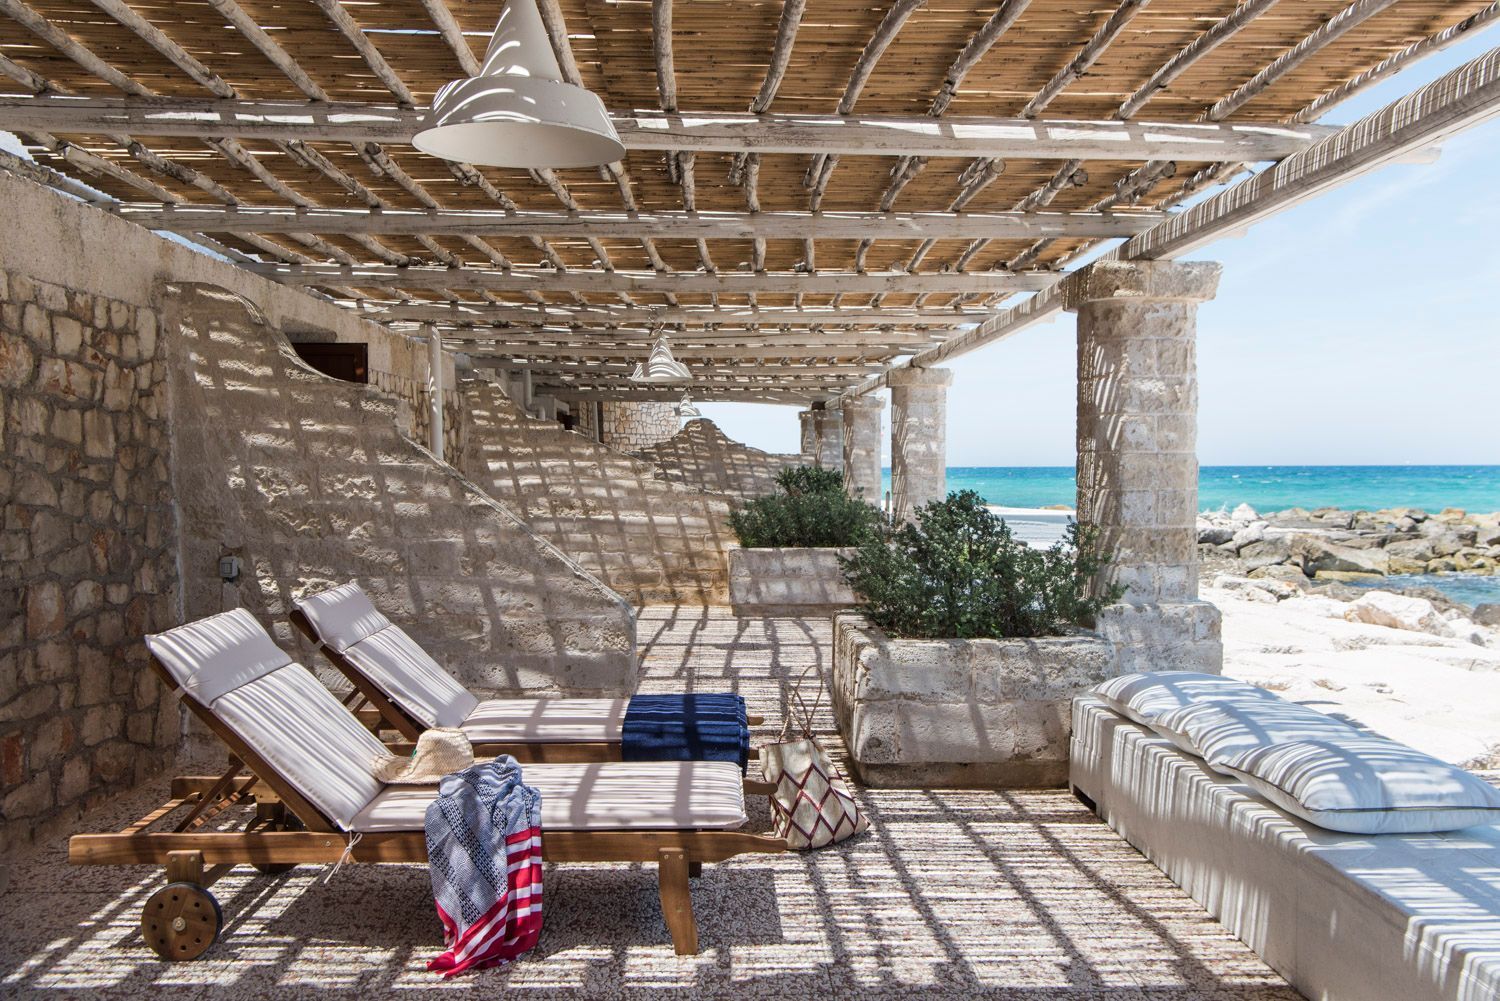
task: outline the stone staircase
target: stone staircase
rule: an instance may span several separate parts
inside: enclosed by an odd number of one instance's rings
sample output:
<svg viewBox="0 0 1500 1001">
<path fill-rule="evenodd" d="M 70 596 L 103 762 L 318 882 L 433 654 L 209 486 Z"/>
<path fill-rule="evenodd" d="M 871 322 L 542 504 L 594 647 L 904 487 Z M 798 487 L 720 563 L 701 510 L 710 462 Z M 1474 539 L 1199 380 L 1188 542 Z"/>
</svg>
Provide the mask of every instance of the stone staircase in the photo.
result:
<svg viewBox="0 0 1500 1001">
<path fill-rule="evenodd" d="M 463 473 L 501 503 L 518 513 L 533 529 L 629 601 L 639 605 L 659 603 L 719 605 L 728 604 L 727 547 L 733 537 L 727 525 L 729 499 L 659 478 L 658 468 L 545 421 L 526 416 L 496 385 L 479 378 L 466 378 L 459 385 L 466 421 L 464 444 L 456 462 Z"/>
<path fill-rule="evenodd" d="M 738 502 L 777 492 L 776 476 L 785 469 L 806 464 L 804 456 L 775 454 L 756 449 L 729 438 L 711 420 L 699 418 L 690 421 L 673 437 L 646 448 L 633 451 L 632 455 L 652 465 L 658 477 L 681 483 L 690 488 L 725 495 Z"/>
</svg>

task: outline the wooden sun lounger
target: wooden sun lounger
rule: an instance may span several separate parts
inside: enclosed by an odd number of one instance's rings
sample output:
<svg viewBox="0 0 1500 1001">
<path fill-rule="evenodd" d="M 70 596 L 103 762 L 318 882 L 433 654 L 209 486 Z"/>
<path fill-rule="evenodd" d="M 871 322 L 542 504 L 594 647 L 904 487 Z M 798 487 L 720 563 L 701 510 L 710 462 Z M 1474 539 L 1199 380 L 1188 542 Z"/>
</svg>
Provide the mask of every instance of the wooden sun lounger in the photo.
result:
<svg viewBox="0 0 1500 1001">
<path fill-rule="evenodd" d="M 165 960 L 190 960 L 202 955 L 216 940 L 224 918 L 210 887 L 235 865 L 250 865 L 270 874 L 304 863 L 427 863 L 427 849 L 422 829 L 365 832 L 352 844 L 338 825 L 205 704 L 179 687 L 168 668 L 153 655 L 151 668 L 230 750 L 229 768 L 221 775 L 174 778 L 168 801 L 119 832 L 75 835 L 69 842 L 69 863 L 83 865 L 163 864 L 168 883 L 147 899 L 140 922 L 145 940 Z M 696 954 L 698 939 L 688 883 L 704 865 L 747 853 L 779 853 L 787 848 L 783 838 L 720 829 L 624 828 L 583 830 L 543 829 L 542 856 L 550 862 L 655 862 L 664 917 L 677 954 Z M 238 809 L 247 819 L 223 830 L 227 811 Z M 764 783 L 745 782 L 745 793 L 765 794 L 772 788 Z"/>
<path fill-rule="evenodd" d="M 398 739 L 392 750 L 407 750 L 429 726 L 356 662 L 329 642 L 317 626 L 301 608 L 294 607 L 289 614 L 290 621 L 353 686 L 350 705 L 372 729 L 394 731 Z M 476 752 L 485 755 L 508 754 L 523 762 L 565 763 L 621 760 L 621 743 L 617 740 L 560 739 L 532 740 L 482 740 L 471 737 Z M 314 600 L 347 591 L 372 614 L 379 615 L 356 585 L 350 584 L 310 597 Z M 428 668 L 445 685 L 458 685 L 440 666 L 431 663 Z M 746 722 L 753 727 L 764 723 L 763 716 L 749 715 Z M 558 707 L 574 701 L 591 701 L 590 700 L 553 700 Z M 752 760 L 759 755 L 753 747 L 749 753 Z M 402 639 L 411 642 L 403 632 Z"/>
</svg>

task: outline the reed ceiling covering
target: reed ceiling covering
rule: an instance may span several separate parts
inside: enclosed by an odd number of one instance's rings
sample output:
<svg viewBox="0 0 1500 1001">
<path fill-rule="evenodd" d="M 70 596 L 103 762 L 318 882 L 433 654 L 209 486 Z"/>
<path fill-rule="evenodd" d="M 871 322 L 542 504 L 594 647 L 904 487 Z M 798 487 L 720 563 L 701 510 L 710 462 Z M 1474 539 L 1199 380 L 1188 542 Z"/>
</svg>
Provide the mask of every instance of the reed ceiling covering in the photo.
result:
<svg viewBox="0 0 1500 1001">
<path fill-rule="evenodd" d="M 0 128 L 16 128 L 37 161 L 123 202 L 350 209 L 349 221 L 306 231 L 214 229 L 211 216 L 193 233 L 245 264 L 380 266 L 369 276 L 277 273 L 395 322 L 452 321 L 453 346 L 529 364 L 539 385 L 598 391 L 627 387 L 625 348 L 650 346 L 653 307 L 668 307 L 675 351 L 704 386 L 694 395 L 816 398 L 850 387 L 899 357 L 936 345 L 972 318 L 937 311 L 955 307 L 974 314 L 1049 283 L 1094 235 L 1043 236 L 995 222 L 996 239 L 951 234 L 913 214 L 909 232 L 850 225 L 812 240 L 821 213 L 1155 213 L 1234 168 L 1235 160 L 915 157 L 859 149 L 834 156 L 631 148 L 618 168 L 533 172 L 448 165 L 398 141 L 170 136 L 111 130 L 65 133 L 10 125 L 0 109 Z M 622 117 L 645 111 L 824 116 L 828 126 L 888 116 L 936 119 L 1128 120 L 1150 123 L 1311 123 L 1326 96 L 1412 45 L 1496 6 L 1475 0 L 1125 0 L 985 3 L 821 0 L 542 0 L 563 69 Z M 434 0 L 145 2 L 117 0 L 0 0 L 0 93 L 425 106 L 440 86 L 473 70 L 497 18 L 499 3 Z M 553 216 L 554 231 L 454 231 L 453 217 L 403 227 L 358 220 L 371 209 L 521 211 Z M 725 214 L 727 231 L 673 232 L 687 210 Z M 649 215 L 645 231 L 591 230 L 589 212 L 628 222 L 627 210 Z M 791 310 L 860 309 L 860 319 L 821 327 Z M 796 213 L 760 238 L 751 214 Z M 420 303 L 473 303 L 461 314 Z M 1088 226 L 1149 226 L 1089 217 Z M 450 267 L 483 271 L 447 281 Z"/>
</svg>

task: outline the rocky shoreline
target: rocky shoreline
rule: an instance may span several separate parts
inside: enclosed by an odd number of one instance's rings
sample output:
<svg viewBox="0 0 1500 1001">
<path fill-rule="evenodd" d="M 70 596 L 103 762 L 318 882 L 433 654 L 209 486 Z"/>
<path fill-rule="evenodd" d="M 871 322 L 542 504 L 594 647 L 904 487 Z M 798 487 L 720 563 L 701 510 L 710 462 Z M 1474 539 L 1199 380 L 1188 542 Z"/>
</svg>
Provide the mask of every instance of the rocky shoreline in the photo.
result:
<svg viewBox="0 0 1500 1001">
<path fill-rule="evenodd" d="M 1198 539 L 1205 583 L 1257 601 L 1277 602 L 1292 597 L 1311 597 L 1339 603 L 1325 612 L 1345 619 L 1465 640 L 1481 646 L 1495 645 L 1500 622 L 1500 604 L 1462 605 L 1431 587 L 1354 588 L 1350 582 L 1371 583 L 1392 575 L 1457 573 L 1500 576 L 1500 513 L 1474 514 L 1451 508 L 1434 514 L 1413 507 L 1366 512 L 1327 508 L 1310 511 L 1298 508 L 1263 515 L 1244 504 L 1230 512 L 1203 514 L 1198 519 Z"/>
<path fill-rule="evenodd" d="M 1340 581 L 1378 578 L 1393 574 L 1500 573 L 1500 513 L 1472 514 L 1451 507 L 1433 515 L 1414 507 L 1360 512 L 1327 507 L 1313 511 L 1297 508 L 1262 515 L 1243 503 L 1231 512 L 1199 515 L 1198 539 L 1205 561 L 1221 570 L 1238 569 L 1247 576 L 1289 578 L 1297 574 L 1310 579 Z"/>
</svg>

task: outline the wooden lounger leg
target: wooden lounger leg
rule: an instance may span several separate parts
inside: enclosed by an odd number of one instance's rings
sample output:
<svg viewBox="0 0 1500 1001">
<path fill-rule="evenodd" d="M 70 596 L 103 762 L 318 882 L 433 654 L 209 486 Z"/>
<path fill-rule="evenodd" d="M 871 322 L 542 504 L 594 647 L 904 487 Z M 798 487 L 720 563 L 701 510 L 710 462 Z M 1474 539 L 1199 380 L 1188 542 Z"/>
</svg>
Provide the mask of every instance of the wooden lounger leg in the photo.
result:
<svg viewBox="0 0 1500 1001">
<path fill-rule="evenodd" d="M 663 913 L 677 955 L 693 955 L 699 952 L 696 924 L 693 913 L 689 885 L 689 863 L 686 852 L 682 849 L 664 848 L 659 852 L 659 891 Z"/>
</svg>

